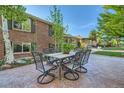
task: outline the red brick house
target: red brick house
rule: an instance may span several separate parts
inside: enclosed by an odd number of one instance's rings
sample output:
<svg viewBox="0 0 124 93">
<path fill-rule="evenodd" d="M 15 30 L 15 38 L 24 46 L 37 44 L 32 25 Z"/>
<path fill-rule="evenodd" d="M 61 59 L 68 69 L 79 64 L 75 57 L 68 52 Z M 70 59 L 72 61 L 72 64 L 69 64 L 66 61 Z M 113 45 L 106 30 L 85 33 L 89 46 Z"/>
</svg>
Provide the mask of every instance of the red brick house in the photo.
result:
<svg viewBox="0 0 124 93">
<path fill-rule="evenodd" d="M 22 24 L 15 21 L 10 21 L 9 19 L 8 24 L 8 26 L 12 48 L 13 49 L 15 58 L 31 56 L 31 51 L 34 51 L 36 49 L 38 51 L 42 51 L 43 48 L 47 48 L 52 46 L 50 45 L 53 45 L 53 40 L 51 36 L 53 35 L 51 35 L 52 29 L 51 31 L 51 26 L 50 22 L 44 20 L 34 16 L 30 15 L 28 16 L 30 16 L 28 20 L 24 23 L 26 24 Z M 4 58 L 5 52 L 4 48 L 4 44 L 2 36 L 2 32 L 0 29 L 0 59 Z M 1 18 L 0 19 L 0 25 L 2 25 Z"/>
</svg>

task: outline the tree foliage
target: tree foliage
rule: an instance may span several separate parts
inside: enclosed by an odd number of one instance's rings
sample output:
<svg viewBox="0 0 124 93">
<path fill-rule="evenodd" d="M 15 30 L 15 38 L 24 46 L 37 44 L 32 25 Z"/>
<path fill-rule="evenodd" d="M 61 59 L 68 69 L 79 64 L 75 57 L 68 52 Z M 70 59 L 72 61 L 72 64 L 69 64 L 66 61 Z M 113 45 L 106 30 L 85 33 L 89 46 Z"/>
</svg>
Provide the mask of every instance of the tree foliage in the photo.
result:
<svg viewBox="0 0 124 93">
<path fill-rule="evenodd" d="M 62 44 L 64 39 L 64 31 L 65 29 L 63 25 L 63 16 L 60 10 L 60 9 L 57 8 L 57 6 L 53 6 L 53 7 L 50 11 L 50 15 L 49 19 L 52 24 L 53 36 L 55 43 L 55 47 L 58 48 L 62 48 Z"/>
<path fill-rule="evenodd" d="M 117 38 L 124 37 L 124 6 L 121 5 L 117 6 L 111 5 L 107 5 L 109 6 L 103 6 L 104 10 L 104 12 L 100 14 L 100 17 L 98 19 L 98 29 L 101 30 L 107 35 L 114 37 L 119 37 Z"/>
<path fill-rule="evenodd" d="M 26 8 L 20 5 L 1 5 L 0 8 L 0 15 L 2 19 L 2 28 L 1 26 L 2 30 L 3 38 L 5 46 L 5 59 L 4 57 L 5 63 L 9 63 L 10 64 L 14 62 L 14 57 L 12 48 L 9 36 L 8 27 L 7 20 L 13 20 L 19 22 L 21 22 L 26 21 L 28 16 L 27 15 L 25 12 L 26 10 Z"/>
<path fill-rule="evenodd" d="M 26 10 L 26 8 L 24 6 L 20 5 L 1 5 L 0 8 L 0 15 L 3 15 L 6 19 L 11 20 L 15 20 L 19 22 L 26 21 L 28 16 L 25 12 Z"/>
<path fill-rule="evenodd" d="M 90 30 L 89 37 L 92 41 L 96 41 L 97 39 L 97 32 L 94 28 L 91 32 Z"/>
<path fill-rule="evenodd" d="M 99 15 L 98 21 L 98 25 L 97 30 L 101 32 L 102 34 L 102 35 L 101 39 L 109 43 L 111 42 L 112 43 L 114 44 L 112 45 L 117 44 L 118 47 L 120 38 L 124 37 L 124 6 L 122 5 L 115 5 L 117 6 L 113 5 L 105 5 L 107 6 L 103 6 L 104 12 Z"/>
</svg>

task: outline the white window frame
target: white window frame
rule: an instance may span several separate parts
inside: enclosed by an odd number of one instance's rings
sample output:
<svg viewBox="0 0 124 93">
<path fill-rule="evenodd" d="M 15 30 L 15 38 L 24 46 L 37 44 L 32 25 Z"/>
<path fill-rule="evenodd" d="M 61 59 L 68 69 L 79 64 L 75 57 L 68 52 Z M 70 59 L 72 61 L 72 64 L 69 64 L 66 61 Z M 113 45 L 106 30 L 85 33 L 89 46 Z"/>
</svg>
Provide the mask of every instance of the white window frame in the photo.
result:
<svg viewBox="0 0 124 93">
<path fill-rule="evenodd" d="M 23 53 L 27 53 L 31 52 L 31 43 L 22 43 L 22 51 Z M 23 49 L 23 45 L 29 45 L 30 47 L 29 52 L 24 52 Z"/>
<path fill-rule="evenodd" d="M 21 23 L 19 23 L 23 26 L 22 27 L 22 29 L 21 29 L 15 28 L 14 25 L 14 21 L 12 21 L 12 29 L 15 30 L 26 32 L 30 32 L 29 33 L 31 32 L 31 28 L 30 31 L 26 30 L 23 29 L 24 28 L 23 25 L 25 24 Z M 30 18 L 27 20 L 30 20 L 30 26 L 31 24 L 31 19 Z"/>
<path fill-rule="evenodd" d="M 22 48 L 21 51 L 22 52 L 14 52 L 14 43 L 12 43 L 12 47 L 14 54 L 22 54 L 27 53 L 31 53 L 31 43 L 21 43 Z M 23 45 L 27 45 L 25 44 L 30 45 L 30 47 L 29 52 L 24 52 L 23 49 Z M 15 44 L 16 44 L 16 43 L 15 42 Z"/>
</svg>

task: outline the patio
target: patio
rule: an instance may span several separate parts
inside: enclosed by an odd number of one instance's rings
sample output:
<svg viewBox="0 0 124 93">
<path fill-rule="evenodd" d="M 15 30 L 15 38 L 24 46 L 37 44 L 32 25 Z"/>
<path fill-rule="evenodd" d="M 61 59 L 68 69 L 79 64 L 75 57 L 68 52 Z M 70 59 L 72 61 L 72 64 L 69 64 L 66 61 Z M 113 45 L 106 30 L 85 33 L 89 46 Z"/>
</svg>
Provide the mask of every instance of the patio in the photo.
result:
<svg viewBox="0 0 124 93">
<path fill-rule="evenodd" d="M 113 57 L 103 56 L 92 54 L 91 54 L 89 59 L 89 63 L 84 66 L 88 69 L 88 72 L 83 74 L 80 74 L 80 78 L 76 81 L 70 81 L 63 78 L 64 79 L 60 80 L 57 78 L 52 82 L 48 84 L 44 85 L 42 85 L 38 84 L 36 80 L 37 78 L 40 74 L 40 72 L 36 71 L 35 66 L 34 64 L 29 65 L 12 69 L 7 70 L 3 71 L 0 72 L 0 87 L 17 87 L 21 88 L 25 87 L 42 88 L 46 87 L 49 88 L 58 88 L 56 87 L 63 88 L 79 88 L 90 87 L 88 88 L 97 87 L 103 87 L 101 88 L 108 87 L 124 87 L 124 58 L 119 58 Z M 58 74 L 56 71 L 56 76 L 58 76 Z"/>
</svg>

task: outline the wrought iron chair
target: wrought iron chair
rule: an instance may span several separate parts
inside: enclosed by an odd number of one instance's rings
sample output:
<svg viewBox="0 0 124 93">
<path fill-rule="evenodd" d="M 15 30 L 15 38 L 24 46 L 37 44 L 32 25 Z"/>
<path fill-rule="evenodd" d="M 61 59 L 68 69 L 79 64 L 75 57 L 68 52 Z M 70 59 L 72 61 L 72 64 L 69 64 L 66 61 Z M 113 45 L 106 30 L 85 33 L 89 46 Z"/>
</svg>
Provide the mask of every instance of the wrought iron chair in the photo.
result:
<svg viewBox="0 0 124 93">
<path fill-rule="evenodd" d="M 63 64 L 63 67 L 67 69 L 65 70 L 64 74 L 64 78 L 68 79 L 69 80 L 74 81 L 79 79 L 79 75 L 75 70 L 80 67 L 79 66 L 77 63 L 76 59 L 80 57 L 80 52 L 78 52 L 72 57 L 71 58 L 70 63 L 66 64 Z M 72 76 L 71 77 L 67 75 L 71 74 Z"/>
<path fill-rule="evenodd" d="M 43 53 L 45 54 L 56 53 L 60 50 L 52 48 L 51 48 L 45 48 L 47 49 L 43 49 Z M 48 59 L 48 63 L 56 66 L 58 65 L 57 62 L 59 60 L 51 57 L 45 57 Z"/>
<path fill-rule="evenodd" d="M 50 53 L 49 48 L 45 48 L 44 50 L 43 48 L 43 53 L 45 54 L 49 54 Z"/>
<path fill-rule="evenodd" d="M 36 52 L 32 52 L 32 53 L 36 67 L 36 71 L 37 70 L 43 73 L 44 74 L 42 74 L 37 78 L 37 82 L 41 84 L 47 84 L 51 82 L 55 79 L 55 75 L 51 73 L 50 72 L 50 71 L 55 69 L 56 67 L 57 66 L 49 65 L 48 65 L 46 61 L 43 60 L 45 60 L 42 54 L 43 53 Z M 45 81 L 46 76 L 47 77 L 51 77 L 51 79 L 47 81 Z"/>
<path fill-rule="evenodd" d="M 78 63 L 79 66 L 80 67 L 75 70 L 78 72 L 83 73 L 87 73 L 87 69 L 83 66 L 88 63 L 88 61 L 91 51 L 92 50 L 88 49 L 84 51 L 83 50 L 80 56 L 80 60 L 78 61 L 79 65 Z"/>
</svg>

